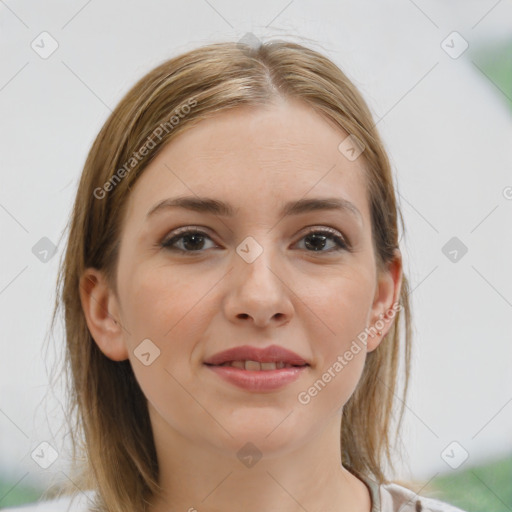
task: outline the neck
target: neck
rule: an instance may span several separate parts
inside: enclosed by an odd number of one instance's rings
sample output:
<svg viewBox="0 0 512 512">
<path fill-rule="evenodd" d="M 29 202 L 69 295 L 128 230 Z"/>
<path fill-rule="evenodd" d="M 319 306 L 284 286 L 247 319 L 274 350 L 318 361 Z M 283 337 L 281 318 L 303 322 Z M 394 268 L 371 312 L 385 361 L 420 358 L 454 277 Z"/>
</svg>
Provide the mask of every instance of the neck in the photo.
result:
<svg viewBox="0 0 512 512">
<path fill-rule="evenodd" d="M 233 450 L 227 450 L 224 443 L 217 447 L 181 435 L 169 426 L 150 405 L 151 415 L 159 466 L 159 483 L 164 492 L 150 504 L 149 512 L 191 511 L 206 512 L 238 510 L 249 512 L 259 512 L 263 510 L 278 510 L 282 512 L 350 511 L 357 512 L 368 512 L 372 506 L 367 486 L 342 466 L 340 438 L 341 413 L 334 415 L 326 428 L 299 446 L 282 448 L 273 446 L 269 436 L 263 441 L 257 442 L 258 448 L 248 445 L 246 440 L 241 440 Z M 233 445 L 233 438 L 227 441 Z"/>
</svg>

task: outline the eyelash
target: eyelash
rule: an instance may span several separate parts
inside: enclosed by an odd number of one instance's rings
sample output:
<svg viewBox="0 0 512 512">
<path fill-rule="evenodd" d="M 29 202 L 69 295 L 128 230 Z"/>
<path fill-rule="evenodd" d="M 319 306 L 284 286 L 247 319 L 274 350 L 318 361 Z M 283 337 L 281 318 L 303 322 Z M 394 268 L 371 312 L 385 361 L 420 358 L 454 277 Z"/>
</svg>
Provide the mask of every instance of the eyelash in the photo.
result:
<svg viewBox="0 0 512 512">
<path fill-rule="evenodd" d="M 188 235 L 200 235 L 200 236 L 211 240 L 211 237 L 205 232 L 198 228 L 190 227 L 177 229 L 174 234 L 169 238 L 164 239 L 160 244 L 161 247 L 174 252 L 179 252 L 187 255 L 202 254 L 205 250 L 188 251 L 180 248 L 173 247 L 174 244 Z M 333 249 L 316 251 L 305 251 L 313 254 L 320 253 L 336 253 L 340 251 L 350 251 L 351 249 L 350 243 L 335 230 L 324 227 L 322 228 L 312 229 L 303 235 L 299 241 L 314 234 L 326 235 L 328 239 L 335 242 L 337 247 Z"/>
</svg>

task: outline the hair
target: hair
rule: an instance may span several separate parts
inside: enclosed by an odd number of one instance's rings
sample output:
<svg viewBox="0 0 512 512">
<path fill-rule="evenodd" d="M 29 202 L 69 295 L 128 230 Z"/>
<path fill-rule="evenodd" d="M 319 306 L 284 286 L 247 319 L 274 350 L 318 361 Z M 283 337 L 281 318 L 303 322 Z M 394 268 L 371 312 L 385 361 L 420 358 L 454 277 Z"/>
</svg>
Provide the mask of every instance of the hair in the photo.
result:
<svg viewBox="0 0 512 512">
<path fill-rule="evenodd" d="M 256 47 L 233 42 L 211 44 L 195 49 L 166 61 L 148 73 L 129 90 L 105 122 L 89 151 L 80 179 L 71 217 L 66 228 L 69 232 L 66 248 L 60 263 L 52 328 L 59 310 L 64 309 L 66 348 L 62 371 L 66 378 L 66 419 L 72 444 L 74 483 L 79 488 L 96 490 L 95 506 L 97 510 L 113 512 L 144 511 L 149 499 L 159 493 L 158 465 L 146 399 L 136 380 L 129 360 L 117 362 L 105 356 L 94 341 L 87 326 L 79 294 L 80 278 L 88 267 L 103 270 L 113 291 L 117 290 L 115 279 L 123 217 L 130 191 L 149 163 L 172 138 L 218 112 L 243 106 L 265 107 L 280 99 L 296 99 L 308 105 L 330 122 L 354 136 L 364 144 L 363 163 L 372 227 L 372 239 L 378 271 L 382 269 L 396 257 L 395 250 L 399 247 L 398 216 L 403 221 L 396 199 L 389 160 L 364 99 L 346 75 L 328 58 L 300 44 L 283 41 L 271 41 Z M 343 466 L 355 474 L 365 475 L 382 483 L 389 482 L 383 470 L 385 464 L 392 468 L 392 420 L 396 420 L 396 437 L 401 426 L 409 380 L 411 349 L 411 328 L 408 279 L 403 273 L 400 294 L 400 307 L 390 330 L 375 350 L 368 353 L 362 375 L 355 390 L 343 408 L 341 432 L 342 451 L 340 455 Z M 399 385 L 399 377 L 403 377 L 401 406 L 396 419 L 393 404 Z"/>
</svg>

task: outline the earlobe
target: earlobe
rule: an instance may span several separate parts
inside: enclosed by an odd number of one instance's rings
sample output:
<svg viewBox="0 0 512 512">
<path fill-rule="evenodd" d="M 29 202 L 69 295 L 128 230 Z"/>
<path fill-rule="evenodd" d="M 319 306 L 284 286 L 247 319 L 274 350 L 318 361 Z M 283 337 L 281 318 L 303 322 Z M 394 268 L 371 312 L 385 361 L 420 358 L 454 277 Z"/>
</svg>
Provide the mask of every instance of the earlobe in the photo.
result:
<svg viewBox="0 0 512 512">
<path fill-rule="evenodd" d="M 386 270 L 379 275 L 374 299 L 371 312 L 369 328 L 373 327 L 374 335 L 369 335 L 367 342 L 367 351 L 370 352 L 376 349 L 382 341 L 393 325 L 394 319 L 399 302 L 402 279 L 402 258 L 399 249 L 395 249 L 395 258 L 388 265 Z M 381 334 L 377 334 L 380 330 Z"/>
<path fill-rule="evenodd" d="M 128 354 L 125 343 L 123 329 L 118 318 L 118 302 L 113 292 L 110 288 L 104 275 L 101 271 L 89 267 L 80 278 L 79 290 L 82 307 L 90 333 L 100 350 L 109 358 L 115 361 L 120 361 L 128 359 Z"/>
</svg>

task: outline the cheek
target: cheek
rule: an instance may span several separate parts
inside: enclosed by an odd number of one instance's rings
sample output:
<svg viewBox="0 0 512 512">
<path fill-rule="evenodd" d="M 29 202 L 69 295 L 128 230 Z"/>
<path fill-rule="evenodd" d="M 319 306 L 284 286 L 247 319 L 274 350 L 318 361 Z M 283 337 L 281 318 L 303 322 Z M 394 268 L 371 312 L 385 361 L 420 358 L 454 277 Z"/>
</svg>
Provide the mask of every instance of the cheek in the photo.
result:
<svg viewBox="0 0 512 512">
<path fill-rule="evenodd" d="M 316 314 L 319 321 L 323 324 L 326 335 L 322 336 L 329 353 L 333 350 L 340 351 L 363 331 L 367 324 L 372 305 L 373 289 L 370 278 L 365 275 L 364 269 L 349 269 L 341 271 L 340 275 L 326 279 L 323 283 L 315 288 L 311 287 L 304 296 L 306 302 Z"/>
<path fill-rule="evenodd" d="M 355 388 L 363 370 L 366 358 L 365 329 L 372 303 L 372 294 L 371 281 L 361 272 L 354 271 L 330 280 L 317 290 L 315 295 L 310 294 L 306 302 L 319 318 L 310 315 L 309 332 L 314 333 L 315 326 L 322 325 L 321 331 L 311 335 L 314 339 L 315 351 L 318 358 L 318 365 L 315 372 L 315 381 L 307 392 L 310 397 L 318 396 L 319 400 L 332 407 L 340 406 L 347 401 Z"/>
<path fill-rule="evenodd" d="M 125 341 L 128 347 L 133 370 L 146 397 L 157 407 L 158 403 L 183 394 L 178 382 L 186 383 L 190 388 L 190 367 L 193 363 L 194 349 L 218 309 L 213 303 L 208 293 L 218 280 L 203 274 L 192 274 L 188 272 L 159 267 L 148 268 L 140 265 L 125 282 L 122 309 L 125 325 Z"/>
<path fill-rule="evenodd" d="M 152 410 L 158 413 L 154 418 L 165 418 L 165 423 L 178 430 L 183 423 L 191 424 L 200 417 L 204 417 L 204 411 L 192 397 L 199 396 L 201 391 L 190 376 L 190 367 L 194 346 L 210 320 L 206 312 L 215 310 L 209 304 L 206 295 L 213 284 L 209 278 L 188 276 L 183 273 L 161 268 L 146 270 L 141 266 L 124 283 L 129 283 L 123 291 L 125 299 L 122 304 L 127 330 L 125 338 L 129 348 L 130 360 L 136 379 Z"/>
<path fill-rule="evenodd" d="M 123 312 L 129 334 L 130 344 L 138 344 L 143 338 L 150 338 L 159 346 L 161 350 L 165 350 L 171 346 L 176 349 L 192 336 L 179 336 L 185 331 L 192 329 L 198 329 L 204 314 L 207 294 L 214 284 L 216 280 L 203 274 L 199 276 L 185 271 L 160 267 L 146 270 L 142 267 L 131 275 L 128 286 L 124 291 Z"/>
</svg>

